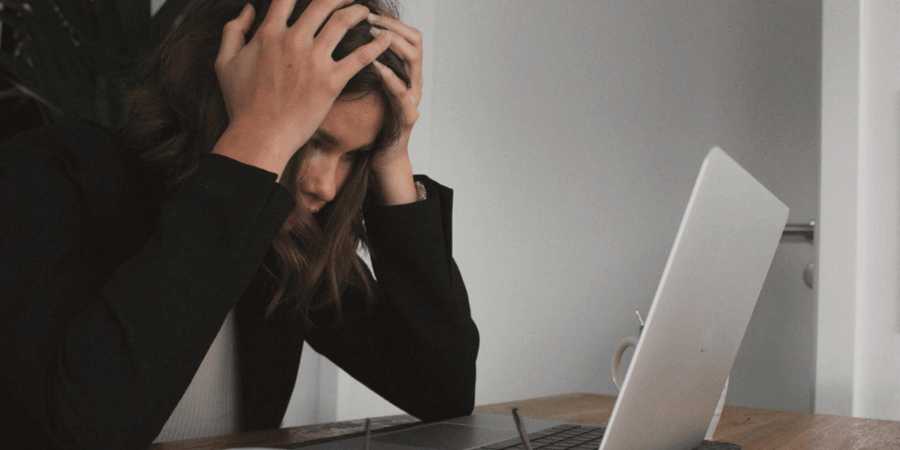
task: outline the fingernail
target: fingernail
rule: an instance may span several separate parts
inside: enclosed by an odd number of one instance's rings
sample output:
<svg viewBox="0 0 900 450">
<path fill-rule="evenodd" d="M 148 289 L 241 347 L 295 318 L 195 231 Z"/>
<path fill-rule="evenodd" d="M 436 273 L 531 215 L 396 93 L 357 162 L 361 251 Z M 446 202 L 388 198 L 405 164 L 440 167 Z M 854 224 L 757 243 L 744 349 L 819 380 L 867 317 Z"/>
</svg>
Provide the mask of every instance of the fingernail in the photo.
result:
<svg viewBox="0 0 900 450">
<path fill-rule="evenodd" d="M 368 18 L 367 16 L 367 21 L 373 24 L 377 23 L 378 21 L 378 15 L 377 15 L 373 13 L 369 13 Z"/>
<path fill-rule="evenodd" d="M 386 76 L 386 73 L 390 71 L 391 70 L 384 65 L 384 64 L 377 60 L 374 60 L 372 64 L 374 65 L 376 69 L 380 72 L 382 76 Z"/>
<path fill-rule="evenodd" d="M 370 28 L 370 33 L 374 36 L 379 36 L 385 32 L 381 29 L 373 26 L 373 27 Z"/>
</svg>

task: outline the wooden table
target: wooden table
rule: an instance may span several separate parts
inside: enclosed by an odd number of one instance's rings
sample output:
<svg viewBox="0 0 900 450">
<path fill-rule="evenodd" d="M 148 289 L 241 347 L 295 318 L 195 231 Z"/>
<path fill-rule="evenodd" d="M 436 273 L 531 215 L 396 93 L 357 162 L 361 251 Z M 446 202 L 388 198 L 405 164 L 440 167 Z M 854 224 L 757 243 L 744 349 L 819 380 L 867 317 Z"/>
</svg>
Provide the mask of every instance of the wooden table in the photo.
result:
<svg viewBox="0 0 900 450">
<path fill-rule="evenodd" d="M 737 443 L 745 450 L 772 449 L 859 450 L 900 449 L 900 422 L 726 406 L 713 440 Z M 245 446 L 290 447 L 296 444 L 338 435 L 363 431 L 363 420 L 290 428 L 152 445 L 148 450 L 209 450 Z M 509 414 L 511 407 L 518 407 L 522 416 L 586 423 L 605 423 L 610 416 L 616 397 L 593 394 L 567 394 L 477 407 L 475 412 L 501 414 Z M 374 420 L 372 429 L 413 422 L 410 416 L 393 416 Z"/>
<path fill-rule="evenodd" d="M 725 406 L 713 440 L 738 444 L 745 450 L 779 449 L 852 450 L 900 449 L 900 422 L 749 408 Z M 591 394 L 569 394 L 479 407 L 479 412 L 503 414 L 515 406 L 525 416 L 585 423 L 605 423 L 610 416 L 616 397 Z"/>
</svg>

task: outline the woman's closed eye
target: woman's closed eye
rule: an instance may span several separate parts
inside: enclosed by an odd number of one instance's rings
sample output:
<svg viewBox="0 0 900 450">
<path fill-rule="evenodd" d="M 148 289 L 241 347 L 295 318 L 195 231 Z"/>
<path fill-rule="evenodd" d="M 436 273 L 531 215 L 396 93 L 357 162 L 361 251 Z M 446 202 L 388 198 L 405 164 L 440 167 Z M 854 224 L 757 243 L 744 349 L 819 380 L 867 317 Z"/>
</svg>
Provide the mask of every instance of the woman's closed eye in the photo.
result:
<svg viewBox="0 0 900 450">
<path fill-rule="evenodd" d="M 370 149 L 362 149 L 346 152 L 341 158 L 349 162 L 355 162 L 360 160 L 366 157 L 370 153 Z"/>
<path fill-rule="evenodd" d="M 316 136 L 312 136 L 307 142 L 304 146 L 304 148 L 309 149 L 314 149 L 321 150 L 325 149 L 327 143 L 322 139 Z"/>
</svg>

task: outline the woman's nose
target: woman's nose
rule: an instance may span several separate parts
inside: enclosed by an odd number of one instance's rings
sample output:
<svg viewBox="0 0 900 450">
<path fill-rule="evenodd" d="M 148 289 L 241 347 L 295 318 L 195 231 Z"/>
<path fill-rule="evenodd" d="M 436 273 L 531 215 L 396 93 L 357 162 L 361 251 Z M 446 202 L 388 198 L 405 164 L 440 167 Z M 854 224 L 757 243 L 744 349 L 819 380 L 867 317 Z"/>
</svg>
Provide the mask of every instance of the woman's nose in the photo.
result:
<svg viewBox="0 0 900 450">
<path fill-rule="evenodd" d="M 328 203 L 335 198 L 338 187 L 338 158 L 330 157 L 321 153 L 316 155 L 312 155 L 303 176 L 306 191 L 320 201 Z"/>
</svg>

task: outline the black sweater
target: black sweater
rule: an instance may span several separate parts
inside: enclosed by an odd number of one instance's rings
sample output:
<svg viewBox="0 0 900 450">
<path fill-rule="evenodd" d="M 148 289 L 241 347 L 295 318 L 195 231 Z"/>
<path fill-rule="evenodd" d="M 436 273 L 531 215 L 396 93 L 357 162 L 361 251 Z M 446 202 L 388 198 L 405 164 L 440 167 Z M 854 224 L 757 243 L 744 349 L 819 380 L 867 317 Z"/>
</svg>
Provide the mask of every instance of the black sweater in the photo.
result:
<svg viewBox="0 0 900 450">
<path fill-rule="evenodd" d="M 274 237 L 295 204 L 273 174 L 217 155 L 204 156 L 197 172 L 164 202 L 152 195 L 119 142 L 103 129 L 79 121 L 30 132 L 4 142 L 0 149 L 0 441 L 11 448 L 120 449 L 144 448 L 154 439 L 187 388 L 229 311 L 235 307 L 242 424 L 245 431 L 278 427 L 291 395 L 304 340 L 354 377 L 405 411 L 426 420 L 468 414 L 473 406 L 478 333 L 471 317 L 465 288 L 450 251 L 452 191 L 425 178 L 429 199 L 418 203 L 389 207 L 366 206 L 365 219 L 375 273 L 375 301 L 369 305 L 360 289 L 348 288 L 342 297 L 342 313 L 338 321 L 330 309 L 312 313 L 312 329 L 284 310 L 264 316 L 275 282 L 261 266 Z"/>
</svg>

